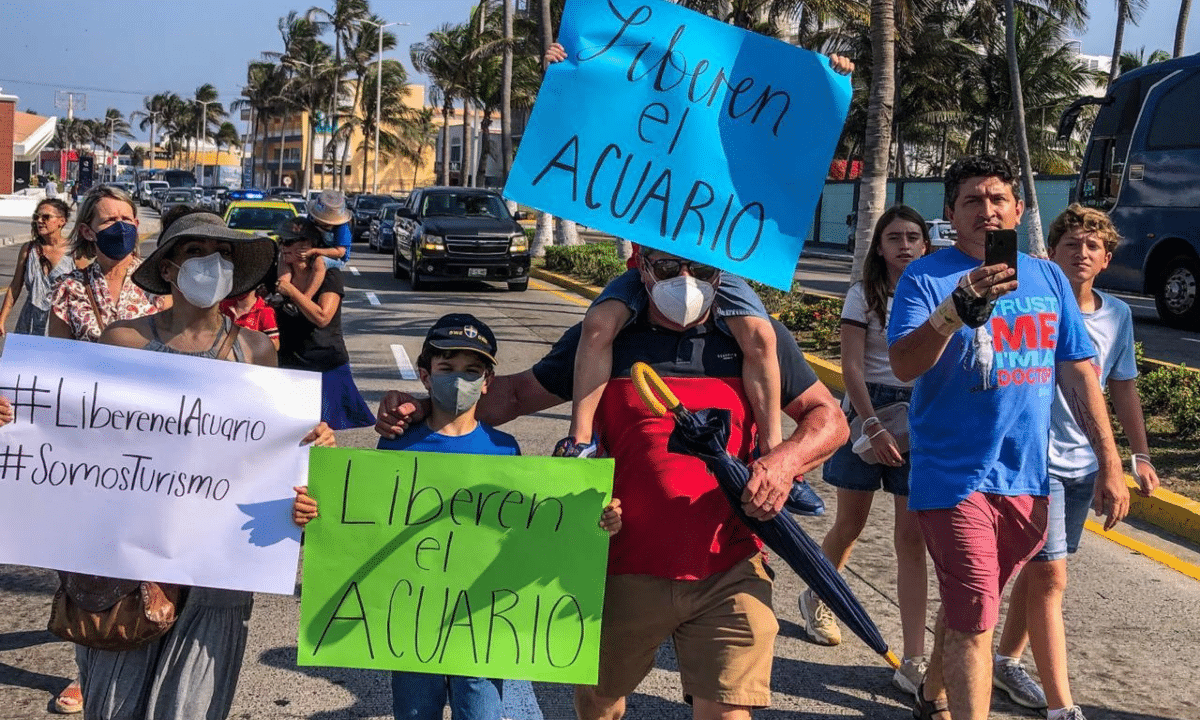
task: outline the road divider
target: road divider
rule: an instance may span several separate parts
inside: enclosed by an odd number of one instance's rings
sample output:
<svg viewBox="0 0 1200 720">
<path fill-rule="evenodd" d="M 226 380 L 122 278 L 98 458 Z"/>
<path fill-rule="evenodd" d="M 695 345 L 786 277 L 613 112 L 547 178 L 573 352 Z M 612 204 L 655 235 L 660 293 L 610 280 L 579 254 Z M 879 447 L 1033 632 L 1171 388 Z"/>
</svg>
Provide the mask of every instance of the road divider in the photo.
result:
<svg viewBox="0 0 1200 720">
<path fill-rule="evenodd" d="M 1160 487 L 1150 498 L 1131 491 L 1131 516 L 1138 518 L 1189 542 L 1200 545 L 1200 503 Z M 1192 572 L 1200 574 L 1200 569 L 1161 551 L 1143 551 L 1144 544 L 1115 532 L 1104 533 L 1100 526 L 1089 521 L 1089 529 L 1099 528 L 1101 535 L 1198 579 Z M 805 352 L 805 357 L 820 380 L 833 391 L 845 393 L 845 385 L 840 364 Z M 540 268 L 535 268 L 530 272 L 532 276 L 592 299 L 598 296 L 602 289 Z M 1162 361 L 1146 359 L 1145 364 L 1151 367 L 1178 367 Z M 1137 488 L 1132 476 L 1126 475 L 1126 483 L 1132 488 Z M 828 296 L 824 293 L 816 293 L 805 290 L 809 294 Z M 1162 557 L 1171 558 L 1172 562 L 1166 562 Z"/>
</svg>

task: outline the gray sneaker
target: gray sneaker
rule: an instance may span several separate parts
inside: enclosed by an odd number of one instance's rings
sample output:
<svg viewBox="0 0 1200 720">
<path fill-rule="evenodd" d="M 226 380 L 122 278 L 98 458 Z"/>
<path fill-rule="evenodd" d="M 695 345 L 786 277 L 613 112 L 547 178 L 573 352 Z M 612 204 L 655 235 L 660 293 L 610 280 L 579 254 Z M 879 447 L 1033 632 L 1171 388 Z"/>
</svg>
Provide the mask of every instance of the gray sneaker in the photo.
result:
<svg viewBox="0 0 1200 720">
<path fill-rule="evenodd" d="M 1076 705 L 1068 708 L 1064 714 L 1060 716 L 1060 720 L 1087 720 L 1080 707 Z"/>
<path fill-rule="evenodd" d="M 798 602 L 802 618 L 805 624 L 804 629 L 806 634 L 811 641 L 817 644 L 831 646 L 841 644 L 841 633 L 835 616 L 825 603 L 813 593 L 811 589 L 806 589 L 801 594 Z"/>
<path fill-rule="evenodd" d="M 1047 701 L 1042 688 L 1027 672 L 1023 663 L 1016 661 L 1003 661 L 994 663 L 993 674 L 993 683 L 995 687 L 1004 691 L 1014 703 L 1030 709 L 1040 710 L 1047 708 Z"/>
</svg>

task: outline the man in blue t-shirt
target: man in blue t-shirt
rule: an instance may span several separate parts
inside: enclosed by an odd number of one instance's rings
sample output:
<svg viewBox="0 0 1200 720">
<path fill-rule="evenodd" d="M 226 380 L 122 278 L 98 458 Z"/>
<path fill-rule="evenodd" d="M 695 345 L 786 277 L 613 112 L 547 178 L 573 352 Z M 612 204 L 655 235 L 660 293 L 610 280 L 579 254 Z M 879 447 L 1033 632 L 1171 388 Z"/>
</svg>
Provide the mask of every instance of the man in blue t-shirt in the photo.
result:
<svg viewBox="0 0 1200 720">
<path fill-rule="evenodd" d="M 910 407 L 911 442 L 910 509 L 916 511 L 938 574 L 942 605 L 926 681 L 918 691 L 916 716 L 960 720 L 986 720 L 989 711 L 992 668 L 992 637 L 1004 585 L 1043 544 L 1047 525 L 1047 449 L 1051 407 L 1057 383 L 1100 460 L 1095 508 L 1107 515 L 1109 528 L 1126 515 L 1129 501 L 1103 397 L 1090 361 L 1095 354 L 1067 280 L 1056 265 L 1020 253 L 1015 269 L 1005 264 L 983 265 L 987 231 L 1016 228 L 1023 211 L 1015 173 L 1009 161 L 991 155 L 959 159 L 946 173 L 946 209 L 957 234 L 956 246 L 911 263 L 897 285 L 888 332 L 890 362 L 897 379 L 916 380 Z"/>
</svg>

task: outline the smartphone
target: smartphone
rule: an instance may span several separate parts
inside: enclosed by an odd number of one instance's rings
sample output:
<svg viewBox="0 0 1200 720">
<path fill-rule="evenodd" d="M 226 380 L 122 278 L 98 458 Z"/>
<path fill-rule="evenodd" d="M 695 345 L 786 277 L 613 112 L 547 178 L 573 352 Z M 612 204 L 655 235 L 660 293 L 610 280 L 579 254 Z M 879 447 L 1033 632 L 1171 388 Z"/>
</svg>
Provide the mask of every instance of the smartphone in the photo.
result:
<svg viewBox="0 0 1200 720">
<path fill-rule="evenodd" d="M 995 230 L 986 232 L 985 247 L 985 265 L 1005 264 L 1014 270 L 1014 274 L 1009 280 L 1017 280 L 1016 272 L 1018 251 L 1017 244 L 1017 234 L 1015 230 Z"/>
</svg>

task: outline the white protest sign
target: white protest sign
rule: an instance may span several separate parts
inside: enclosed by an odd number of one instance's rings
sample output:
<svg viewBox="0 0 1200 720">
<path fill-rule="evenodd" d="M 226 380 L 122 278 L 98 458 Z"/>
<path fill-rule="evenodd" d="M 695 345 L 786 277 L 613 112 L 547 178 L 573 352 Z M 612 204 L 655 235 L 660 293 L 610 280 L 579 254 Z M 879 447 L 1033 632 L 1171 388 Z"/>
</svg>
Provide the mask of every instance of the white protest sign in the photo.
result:
<svg viewBox="0 0 1200 720">
<path fill-rule="evenodd" d="M 306 482 L 308 450 L 298 442 L 317 424 L 320 413 L 320 374 L 49 338 L 8 335 L 0 365 L 0 392 L 14 404 L 15 421 L 0 429 L 0 562 L 142 580 L 286 594 L 293 593 L 301 532 L 290 521 L 292 486 Z"/>
</svg>

